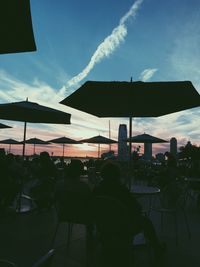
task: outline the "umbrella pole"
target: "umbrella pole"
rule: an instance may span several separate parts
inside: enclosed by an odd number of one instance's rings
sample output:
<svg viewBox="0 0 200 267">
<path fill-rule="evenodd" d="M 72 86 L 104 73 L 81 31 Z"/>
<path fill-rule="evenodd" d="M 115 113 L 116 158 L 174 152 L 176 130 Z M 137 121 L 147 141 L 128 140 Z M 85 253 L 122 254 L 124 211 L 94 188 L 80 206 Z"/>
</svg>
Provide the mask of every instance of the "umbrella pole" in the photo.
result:
<svg viewBox="0 0 200 267">
<path fill-rule="evenodd" d="M 22 177 L 21 183 L 20 187 L 21 186 L 19 194 L 19 197 L 17 205 L 17 211 L 20 212 L 21 210 L 21 206 L 22 202 L 21 204 L 21 199 L 23 191 L 23 179 Z M 23 159 L 24 161 L 25 152 L 25 148 L 26 134 L 26 130 L 27 122 L 24 122 L 24 130 L 23 145 L 23 151 L 22 153 Z"/>
<path fill-rule="evenodd" d="M 35 145 L 34 143 L 33 156 L 35 153 Z"/>
<path fill-rule="evenodd" d="M 25 146 L 26 136 L 26 132 L 27 122 L 24 122 L 24 131 L 23 144 L 23 150 L 22 155 L 24 160 L 25 152 Z"/>
<path fill-rule="evenodd" d="M 65 144 L 63 144 L 63 152 L 62 155 L 64 159 L 64 152 Z"/>
<path fill-rule="evenodd" d="M 100 157 L 100 144 L 98 144 L 98 160 Z"/>
<path fill-rule="evenodd" d="M 131 175 L 132 159 L 132 143 L 131 139 L 132 135 L 132 116 L 130 116 L 129 119 L 129 164 L 130 174 L 128 183 L 129 191 L 131 188 Z"/>
<path fill-rule="evenodd" d="M 110 119 L 109 121 L 109 139 L 111 139 L 111 135 L 110 124 Z M 109 151 L 111 151 L 111 144 L 109 144 Z"/>
</svg>

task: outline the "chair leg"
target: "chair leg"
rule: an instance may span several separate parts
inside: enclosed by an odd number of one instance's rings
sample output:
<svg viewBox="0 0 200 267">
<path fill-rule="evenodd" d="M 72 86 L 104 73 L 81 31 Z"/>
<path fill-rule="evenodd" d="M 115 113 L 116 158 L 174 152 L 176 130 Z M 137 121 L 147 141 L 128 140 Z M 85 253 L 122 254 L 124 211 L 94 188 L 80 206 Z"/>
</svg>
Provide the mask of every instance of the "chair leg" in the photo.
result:
<svg viewBox="0 0 200 267">
<path fill-rule="evenodd" d="M 187 216 L 185 210 L 183 210 L 183 213 L 185 221 L 186 227 L 188 234 L 188 238 L 191 239 L 191 233 L 188 221 Z"/>
<path fill-rule="evenodd" d="M 164 213 L 162 211 L 160 215 L 161 215 L 161 231 L 163 235 L 163 230 L 164 226 L 163 228 L 164 219 L 163 221 Z"/>
<path fill-rule="evenodd" d="M 73 229 L 73 223 L 68 223 L 67 238 L 67 250 L 68 250 L 71 238 Z"/>
<path fill-rule="evenodd" d="M 175 212 L 174 213 L 174 224 L 175 228 L 176 240 L 176 245 L 178 245 L 178 229 L 177 216 Z"/>
<path fill-rule="evenodd" d="M 95 248 L 94 233 L 94 229 L 93 225 L 86 225 L 86 267 L 93 267 L 94 265 L 94 256 Z"/>
</svg>

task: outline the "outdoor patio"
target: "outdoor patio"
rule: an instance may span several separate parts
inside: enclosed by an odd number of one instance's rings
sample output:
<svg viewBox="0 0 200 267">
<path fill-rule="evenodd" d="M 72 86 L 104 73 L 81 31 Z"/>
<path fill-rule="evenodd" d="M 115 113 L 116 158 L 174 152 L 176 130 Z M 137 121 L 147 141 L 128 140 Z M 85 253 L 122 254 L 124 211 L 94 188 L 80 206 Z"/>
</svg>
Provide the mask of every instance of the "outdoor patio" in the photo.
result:
<svg viewBox="0 0 200 267">
<path fill-rule="evenodd" d="M 18 267 L 31 267 L 35 261 L 36 261 L 52 247 L 52 242 L 55 232 L 57 223 L 55 210 L 53 209 L 46 212 L 36 213 L 37 212 L 26 213 L 15 216 L 11 215 L 6 218 L 1 218 L 0 223 L 0 233 L 1 237 L 0 242 L 0 258 L 9 260 L 16 263 Z M 174 224 L 171 216 L 166 216 L 164 222 L 164 230 L 161 234 L 160 223 L 160 218 L 158 213 L 154 212 L 151 213 L 151 217 L 161 240 L 166 242 L 167 248 L 163 265 L 165 267 L 180 266 L 184 267 L 189 266 L 196 267 L 200 266 L 199 249 L 200 227 L 199 228 L 200 218 L 200 212 L 195 206 L 195 204 L 192 200 L 187 207 L 189 222 L 191 233 L 191 240 L 189 240 L 182 216 L 179 214 L 178 218 L 179 242 L 176 246 L 175 237 Z M 82 225 L 75 225 L 73 229 L 73 236 L 67 253 L 66 241 L 67 225 L 62 222 L 59 227 L 54 245 L 57 248 L 51 267 L 79 267 L 86 266 L 86 252 L 85 227 Z M 150 260 L 147 248 L 142 248 L 136 249 L 133 251 L 135 260 L 133 266 L 140 267 L 150 266 L 149 263 Z M 96 266 L 98 266 L 98 257 L 96 257 Z"/>
</svg>

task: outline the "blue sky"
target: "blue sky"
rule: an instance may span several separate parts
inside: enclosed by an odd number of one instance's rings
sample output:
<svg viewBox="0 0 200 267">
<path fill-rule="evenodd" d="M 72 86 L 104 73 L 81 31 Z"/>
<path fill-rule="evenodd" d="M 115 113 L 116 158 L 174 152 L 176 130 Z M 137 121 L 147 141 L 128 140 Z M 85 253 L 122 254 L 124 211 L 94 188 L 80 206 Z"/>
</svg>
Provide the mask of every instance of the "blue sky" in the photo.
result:
<svg viewBox="0 0 200 267">
<path fill-rule="evenodd" d="M 190 80 L 200 93 L 200 86 L 200 4 L 199 0 L 170 0 L 166 1 L 152 0 L 125 1 L 117 0 L 105 0 L 99 1 L 85 0 L 35 1 L 31 0 L 32 19 L 37 51 L 25 53 L 0 55 L 0 103 L 23 100 L 27 97 L 33 101 L 68 112 L 72 114 L 72 125 L 65 125 L 29 124 L 27 138 L 36 137 L 45 139 L 50 139 L 62 136 L 66 136 L 77 139 L 86 138 L 99 134 L 108 136 L 108 119 L 99 119 L 95 117 L 66 107 L 58 103 L 87 80 L 103 80 L 107 81 L 118 80 L 129 81 L 132 75 L 133 80 L 154 81 L 165 81 Z M 179 146 L 186 143 L 189 139 L 192 143 L 199 145 L 200 110 L 197 108 L 157 118 L 133 119 L 133 135 L 145 132 L 167 140 L 173 136 L 177 138 Z M 0 139 L 11 137 L 21 141 L 23 134 L 23 124 L 11 121 L 7 123 L 15 128 L 0 131 Z M 117 138 L 118 132 L 119 123 L 128 123 L 127 119 L 111 119 L 111 138 Z M 72 147 L 77 150 L 77 154 L 83 150 L 95 151 L 95 147 L 84 145 Z M 168 144 L 157 146 L 162 152 L 168 150 Z"/>
</svg>

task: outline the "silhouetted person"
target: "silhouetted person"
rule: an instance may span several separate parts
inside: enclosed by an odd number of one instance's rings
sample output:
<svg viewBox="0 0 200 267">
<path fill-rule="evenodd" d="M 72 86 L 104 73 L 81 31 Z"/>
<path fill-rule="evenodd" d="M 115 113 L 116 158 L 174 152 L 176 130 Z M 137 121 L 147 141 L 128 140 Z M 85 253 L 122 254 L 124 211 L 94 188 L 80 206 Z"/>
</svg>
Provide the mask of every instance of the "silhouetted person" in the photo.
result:
<svg viewBox="0 0 200 267">
<path fill-rule="evenodd" d="M 35 171 L 35 176 L 37 176 L 38 182 L 37 186 L 31 189 L 32 195 L 36 200 L 38 206 L 38 210 L 46 209 L 50 208 L 53 202 L 55 190 L 55 180 L 57 176 L 57 171 L 56 167 L 50 157 L 48 153 L 48 152 L 45 151 L 40 153 L 40 156 Z"/>
<path fill-rule="evenodd" d="M 118 165 L 112 162 L 107 162 L 102 166 L 101 171 L 101 176 L 103 179 L 101 183 L 93 190 L 94 194 L 98 196 L 100 195 L 109 196 L 113 197 L 121 201 L 127 208 L 129 213 L 132 226 L 132 232 L 133 236 L 138 233 L 143 232 L 145 237 L 149 240 L 154 250 L 155 256 L 159 256 L 162 251 L 162 246 L 161 246 L 156 233 L 153 225 L 151 221 L 148 217 L 142 215 L 142 208 L 133 195 L 125 186 L 121 184 L 121 176 L 120 169 Z"/>
<path fill-rule="evenodd" d="M 68 213 L 68 215 L 74 218 L 74 221 L 83 220 L 88 216 L 88 205 L 92 194 L 89 185 L 79 179 L 83 171 L 83 163 L 79 160 L 72 160 L 70 164 L 65 169 L 64 177 L 64 181 L 60 181 L 57 183 L 56 190 L 56 199 L 62 211 Z"/>
</svg>

